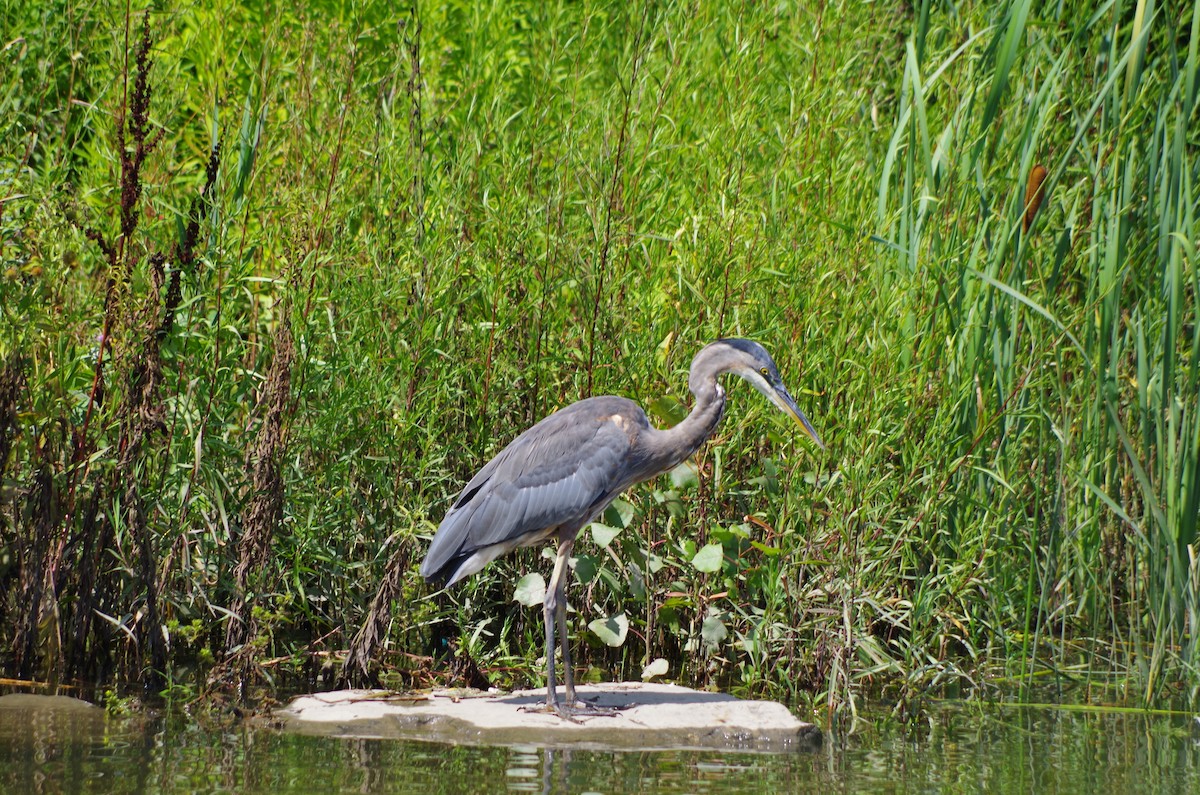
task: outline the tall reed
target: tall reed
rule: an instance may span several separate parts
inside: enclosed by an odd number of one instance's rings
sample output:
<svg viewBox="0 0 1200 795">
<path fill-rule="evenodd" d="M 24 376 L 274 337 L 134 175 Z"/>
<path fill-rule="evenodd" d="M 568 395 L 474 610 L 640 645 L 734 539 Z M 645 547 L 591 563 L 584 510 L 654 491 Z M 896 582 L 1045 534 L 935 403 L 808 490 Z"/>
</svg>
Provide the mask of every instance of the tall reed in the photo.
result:
<svg viewBox="0 0 1200 795">
<path fill-rule="evenodd" d="M 879 183 L 878 218 L 889 251 L 883 265 L 920 297 L 905 309 L 914 354 L 944 365 L 949 388 L 957 395 L 953 436 L 942 454 L 957 460 L 951 487 L 958 497 L 941 516 L 947 526 L 992 524 L 946 550 L 984 563 L 1003 593 L 1024 595 L 1019 601 L 992 594 L 992 623 L 1025 628 L 1008 636 L 1009 653 L 1030 675 L 1053 638 L 1108 638 L 1111 657 L 1146 673 L 1137 683 L 1148 698 L 1164 693 L 1166 673 L 1195 667 L 1197 472 L 1195 274 L 1196 147 L 1186 121 L 1195 114 L 1196 43 L 1179 48 L 1200 21 L 1196 8 L 1186 17 L 1150 3 L 1110 4 L 1092 14 L 1072 3 L 1043 9 L 1035 26 L 1031 3 L 1011 2 L 996 13 L 993 25 L 968 35 L 965 19 L 949 13 L 913 35 L 926 43 L 926 63 L 909 47 L 898 117 Z M 1016 577 L 1021 554 L 1029 563 L 1023 587 Z"/>
</svg>

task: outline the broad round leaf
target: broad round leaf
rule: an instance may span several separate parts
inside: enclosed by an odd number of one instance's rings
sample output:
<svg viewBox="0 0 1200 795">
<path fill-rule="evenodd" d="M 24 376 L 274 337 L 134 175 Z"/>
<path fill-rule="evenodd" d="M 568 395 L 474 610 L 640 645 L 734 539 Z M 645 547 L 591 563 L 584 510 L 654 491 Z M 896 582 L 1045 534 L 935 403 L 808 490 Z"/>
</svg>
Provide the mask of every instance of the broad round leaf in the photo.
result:
<svg viewBox="0 0 1200 795">
<path fill-rule="evenodd" d="M 525 575 L 516 584 L 513 596 L 513 600 L 527 607 L 543 604 L 546 592 L 546 584 L 541 574 L 534 572 Z"/>
<path fill-rule="evenodd" d="M 665 659 L 660 657 L 648 664 L 643 670 L 641 677 L 644 680 L 648 680 L 658 676 L 662 676 L 668 673 L 669 667 L 668 663 Z"/>
<path fill-rule="evenodd" d="M 670 478 L 673 487 L 679 489 L 691 489 L 698 488 L 699 484 L 698 470 L 695 464 L 689 460 L 681 464 L 670 471 Z"/>
<path fill-rule="evenodd" d="M 627 616 L 623 612 L 604 619 L 596 619 L 589 623 L 589 630 L 598 637 L 607 645 L 613 647 L 618 647 L 623 644 L 627 635 L 629 624 Z"/>
<path fill-rule="evenodd" d="M 633 505 L 621 498 L 617 498 L 606 508 L 602 515 L 603 522 L 609 526 L 623 528 L 628 527 L 635 517 L 635 510 Z"/>
<path fill-rule="evenodd" d="M 589 584 L 597 576 L 599 565 L 595 557 L 585 554 L 577 555 L 573 560 L 575 577 L 578 582 L 583 585 Z"/>
<path fill-rule="evenodd" d="M 723 561 L 723 548 L 721 544 L 717 543 L 711 543 L 700 549 L 692 559 L 692 564 L 696 570 L 706 573 L 711 573 L 719 570 Z"/>
<path fill-rule="evenodd" d="M 597 546 L 604 548 L 608 546 L 615 537 L 621 532 L 621 528 L 617 527 L 612 527 L 595 521 L 591 526 L 592 537 Z"/>
<path fill-rule="evenodd" d="M 728 633 L 724 622 L 718 617 L 714 615 L 710 615 L 703 620 L 701 634 L 705 644 L 710 647 L 714 647 L 721 643 L 727 637 Z"/>
</svg>

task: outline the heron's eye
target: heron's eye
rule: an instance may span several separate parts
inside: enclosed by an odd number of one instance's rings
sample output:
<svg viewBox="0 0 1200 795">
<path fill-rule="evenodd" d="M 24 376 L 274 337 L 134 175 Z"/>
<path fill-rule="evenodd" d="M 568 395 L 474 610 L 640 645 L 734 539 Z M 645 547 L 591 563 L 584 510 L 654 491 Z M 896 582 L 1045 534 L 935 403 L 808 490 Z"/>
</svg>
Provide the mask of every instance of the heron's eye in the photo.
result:
<svg viewBox="0 0 1200 795">
<path fill-rule="evenodd" d="M 760 369 L 760 373 L 764 376 L 768 376 L 769 374 L 769 370 L 767 367 L 763 367 Z"/>
</svg>

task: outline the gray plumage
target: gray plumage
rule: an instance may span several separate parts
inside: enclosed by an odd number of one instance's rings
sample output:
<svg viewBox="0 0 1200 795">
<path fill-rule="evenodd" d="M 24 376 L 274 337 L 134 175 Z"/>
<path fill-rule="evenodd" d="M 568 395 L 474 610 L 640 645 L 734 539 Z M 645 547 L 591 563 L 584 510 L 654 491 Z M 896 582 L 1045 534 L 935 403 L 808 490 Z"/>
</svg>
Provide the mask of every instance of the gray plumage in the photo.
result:
<svg viewBox="0 0 1200 795">
<path fill-rule="evenodd" d="M 425 579 L 449 586 L 482 569 L 488 562 L 516 548 L 556 539 L 559 549 L 544 608 L 548 675 L 547 708 L 565 716 L 576 710 L 565 627 L 566 566 L 576 535 L 625 489 L 675 467 L 687 459 L 713 431 L 724 412 L 726 394 L 717 377 L 726 372 L 740 375 L 798 423 L 816 444 L 822 446 L 820 438 L 789 395 L 769 354 L 759 344 L 738 338 L 714 341 L 694 356 L 688 385 L 696 400 L 690 415 L 672 429 L 656 430 L 637 404 L 622 397 L 606 396 L 585 399 L 553 413 L 517 437 L 471 479 L 443 519 L 419 571 Z M 556 618 L 561 636 L 567 705 L 559 704 L 554 685 L 554 626 Z"/>
</svg>

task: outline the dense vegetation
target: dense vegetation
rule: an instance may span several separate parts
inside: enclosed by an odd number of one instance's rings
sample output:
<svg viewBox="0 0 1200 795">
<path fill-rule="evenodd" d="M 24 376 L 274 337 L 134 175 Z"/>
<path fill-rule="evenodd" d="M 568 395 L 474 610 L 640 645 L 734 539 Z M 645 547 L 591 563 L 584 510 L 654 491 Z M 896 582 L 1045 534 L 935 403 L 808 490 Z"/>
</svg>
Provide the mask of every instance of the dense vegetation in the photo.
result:
<svg viewBox="0 0 1200 795">
<path fill-rule="evenodd" d="M 167 4 L 144 13 L 102 0 L 0 1 L 0 663 L 19 678 L 139 681 L 151 692 L 289 671 L 382 671 L 387 682 L 539 683 L 540 619 L 533 573 L 547 568 L 536 549 L 499 562 L 451 594 L 431 597 L 415 573 L 428 538 L 464 479 L 519 431 L 554 409 L 588 394 L 627 394 L 667 424 L 687 409 L 686 368 L 701 343 L 726 334 L 763 341 L 829 447 L 820 453 L 743 385 L 732 385 L 728 418 L 691 467 L 630 492 L 578 546 L 572 625 L 589 676 L 637 678 L 647 665 L 671 679 L 844 706 L 876 686 L 907 697 L 936 686 L 980 694 L 993 682 L 1082 681 L 1104 697 L 1144 701 L 1199 693 L 1200 335 L 1196 321 L 1200 6 L 1187 2 L 664 4 L 422 3 L 398 13 L 388 4 Z"/>
</svg>

